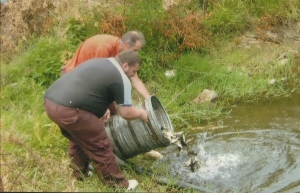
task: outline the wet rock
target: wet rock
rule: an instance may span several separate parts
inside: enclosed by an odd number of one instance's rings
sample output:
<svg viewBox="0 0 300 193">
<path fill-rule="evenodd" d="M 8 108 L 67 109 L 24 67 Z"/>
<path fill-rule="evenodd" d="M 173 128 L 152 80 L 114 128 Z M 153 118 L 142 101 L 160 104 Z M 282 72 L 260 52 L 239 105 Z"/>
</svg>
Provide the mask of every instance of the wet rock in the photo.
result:
<svg viewBox="0 0 300 193">
<path fill-rule="evenodd" d="M 267 31 L 266 36 L 267 34 L 267 37 L 271 38 L 273 40 L 277 40 L 278 38 L 278 34 L 270 31 Z"/>
<path fill-rule="evenodd" d="M 171 71 L 166 71 L 165 74 L 166 77 L 169 78 L 170 78 L 175 76 L 175 70 L 169 70 Z"/>
<path fill-rule="evenodd" d="M 288 63 L 289 59 L 282 59 L 278 61 L 278 65 L 280 66 L 284 66 Z"/>
<path fill-rule="evenodd" d="M 193 101 L 198 104 L 199 104 L 207 102 L 215 102 L 216 98 L 217 100 L 217 95 L 215 91 L 206 89 L 204 89 L 204 91 L 197 96 Z"/>
<path fill-rule="evenodd" d="M 15 89 L 18 87 L 18 83 L 14 83 L 10 84 L 11 87 Z"/>
<path fill-rule="evenodd" d="M 219 129 L 223 129 L 229 126 L 219 125 L 209 124 L 203 127 L 199 126 L 190 128 L 190 131 L 193 133 L 197 133 L 205 131 Z"/>
<path fill-rule="evenodd" d="M 150 158 L 158 160 L 158 159 L 162 159 L 163 157 L 163 155 L 157 151 L 152 150 L 144 154 Z"/>
<path fill-rule="evenodd" d="M 277 79 L 270 79 L 268 82 L 268 84 L 272 85 L 275 84 L 276 80 Z"/>
<path fill-rule="evenodd" d="M 282 53 L 277 59 L 278 61 L 283 59 L 287 58 L 287 57 L 286 53 Z"/>
<path fill-rule="evenodd" d="M 204 131 L 205 127 L 201 127 L 199 126 L 197 127 L 193 127 L 189 130 L 193 133 L 198 133 L 202 131 Z"/>
<path fill-rule="evenodd" d="M 177 5 L 179 2 L 184 3 L 188 3 L 191 1 L 189 0 L 164 0 L 162 1 L 163 7 L 165 10 L 168 10 L 169 8 L 170 7 L 174 5 Z"/>
</svg>

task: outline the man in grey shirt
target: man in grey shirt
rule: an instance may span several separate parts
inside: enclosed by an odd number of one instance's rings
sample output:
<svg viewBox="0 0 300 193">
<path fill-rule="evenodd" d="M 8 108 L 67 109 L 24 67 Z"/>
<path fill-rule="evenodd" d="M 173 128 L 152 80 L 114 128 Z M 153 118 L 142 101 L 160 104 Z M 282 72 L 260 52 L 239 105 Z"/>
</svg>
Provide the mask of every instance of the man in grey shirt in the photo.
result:
<svg viewBox="0 0 300 193">
<path fill-rule="evenodd" d="M 112 58 L 99 58 L 91 59 L 83 63 L 55 81 L 46 92 L 44 96 L 44 104 L 46 112 L 49 118 L 59 126 L 63 135 L 71 141 L 73 145 L 69 147 L 69 155 L 71 159 L 73 174 L 77 179 L 82 179 L 82 177 L 88 175 L 88 169 L 89 161 L 91 161 L 99 178 L 104 180 L 110 186 L 116 186 L 130 190 L 135 188 L 139 183 L 135 180 L 126 180 L 120 171 L 113 152 L 113 148 L 110 142 L 104 127 L 99 120 L 105 113 L 109 105 L 114 101 L 116 102 L 119 114 L 124 119 L 131 120 L 139 118 L 146 122 L 148 121 L 148 114 L 146 110 L 137 108 L 132 106 L 131 97 L 131 84 L 129 77 L 135 76 L 141 65 L 139 55 L 133 51 L 125 51 Z"/>
</svg>

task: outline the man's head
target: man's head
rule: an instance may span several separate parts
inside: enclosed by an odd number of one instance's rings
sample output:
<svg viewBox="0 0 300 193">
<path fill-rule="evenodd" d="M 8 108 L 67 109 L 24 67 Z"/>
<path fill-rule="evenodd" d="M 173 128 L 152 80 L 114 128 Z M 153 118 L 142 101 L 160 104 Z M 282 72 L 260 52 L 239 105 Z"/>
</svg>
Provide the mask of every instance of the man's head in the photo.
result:
<svg viewBox="0 0 300 193">
<path fill-rule="evenodd" d="M 143 34 L 141 32 L 137 31 L 129 31 L 123 35 L 121 39 L 121 43 L 119 48 L 119 52 L 122 52 L 128 50 L 132 50 L 136 52 L 138 52 L 142 47 L 145 43 L 145 39 Z"/>
<path fill-rule="evenodd" d="M 136 75 L 141 65 L 141 61 L 139 55 L 135 51 L 131 50 L 127 50 L 120 53 L 116 56 L 116 58 L 122 68 L 124 72 L 129 78 Z"/>
</svg>

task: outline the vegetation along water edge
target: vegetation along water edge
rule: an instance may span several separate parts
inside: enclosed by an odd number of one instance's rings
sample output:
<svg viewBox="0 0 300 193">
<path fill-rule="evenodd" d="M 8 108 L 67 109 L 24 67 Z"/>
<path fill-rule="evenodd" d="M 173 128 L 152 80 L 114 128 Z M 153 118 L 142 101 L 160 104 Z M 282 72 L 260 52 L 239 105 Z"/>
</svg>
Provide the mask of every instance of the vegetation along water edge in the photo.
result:
<svg viewBox="0 0 300 193">
<path fill-rule="evenodd" d="M 269 100 L 276 97 L 288 96 L 295 92 L 300 92 L 300 0 L 266 0 L 262 1 L 246 0 L 205 0 L 172 1 L 152 0 L 114 0 L 110 1 L 82 0 L 30 0 L 8 1 L 1 3 L 1 152 L 1 191 L 49 191 L 86 192 L 101 191 L 105 192 L 122 191 L 109 188 L 94 176 L 82 182 L 75 181 L 71 176 L 68 156 L 66 152 L 68 144 L 66 139 L 62 137 L 58 128 L 47 117 L 43 108 L 43 95 L 50 84 L 60 76 L 60 68 L 73 54 L 82 41 L 98 33 L 105 33 L 120 36 L 126 31 L 137 30 L 142 31 L 146 39 L 146 45 L 139 53 L 144 63 L 139 74 L 150 92 L 160 99 L 169 115 L 175 130 L 187 133 L 191 127 L 207 123 L 222 116 L 226 107 L 234 103 L 251 102 L 258 100 Z M 189 188 L 183 189 L 158 183 L 154 180 L 159 173 L 170 179 L 167 171 L 151 167 L 152 160 L 141 154 L 129 160 L 153 171 L 149 173 L 137 174 L 132 167 L 122 168 L 123 175 L 140 180 L 138 191 L 153 192 L 188 192 Z M 216 92 L 215 100 L 202 103 L 197 102 L 197 98 L 205 89 Z M 143 99 L 133 90 L 134 103 L 138 104 Z"/>
</svg>

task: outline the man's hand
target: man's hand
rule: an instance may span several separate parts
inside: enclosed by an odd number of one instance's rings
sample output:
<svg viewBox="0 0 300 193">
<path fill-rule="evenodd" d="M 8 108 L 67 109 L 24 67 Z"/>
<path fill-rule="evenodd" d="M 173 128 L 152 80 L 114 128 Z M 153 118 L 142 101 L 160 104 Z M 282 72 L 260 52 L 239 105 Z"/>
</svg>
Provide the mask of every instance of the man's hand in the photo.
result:
<svg viewBox="0 0 300 193">
<path fill-rule="evenodd" d="M 148 112 L 144 109 L 139 109 L 143 112 L 140 113 L 142 113 L 140 118 L 145 122 L 148 122 L 149 118 L 148 120 Z"/>
</svg>

